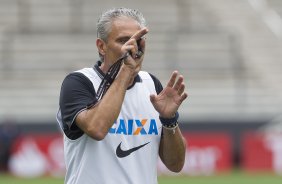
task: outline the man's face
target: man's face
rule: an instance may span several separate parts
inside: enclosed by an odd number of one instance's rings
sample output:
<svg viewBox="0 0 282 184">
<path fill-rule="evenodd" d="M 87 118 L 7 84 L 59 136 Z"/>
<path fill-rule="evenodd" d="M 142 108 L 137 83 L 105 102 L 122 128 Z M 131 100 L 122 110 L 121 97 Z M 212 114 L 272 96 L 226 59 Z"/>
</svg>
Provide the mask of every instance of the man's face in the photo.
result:
<svg viewBox="0 0 282 184">
<path fill-rule="evenodd" d="M 107 42 L 105 43 L 106 51 L 104 57 L 104 62 L 105 62 L 109 65 L 111 65 L 119 59 L 123 54 L 122 52 L 121 54 L 121 49 L 122 45 L 130 39 L 135 33 L 141 29 L 141 28 L 137 22 L 137 21 L 131 18 L 125 17 L 121 17 L 113 21 L 111 29 L 109 33 Z"/>
</svg>

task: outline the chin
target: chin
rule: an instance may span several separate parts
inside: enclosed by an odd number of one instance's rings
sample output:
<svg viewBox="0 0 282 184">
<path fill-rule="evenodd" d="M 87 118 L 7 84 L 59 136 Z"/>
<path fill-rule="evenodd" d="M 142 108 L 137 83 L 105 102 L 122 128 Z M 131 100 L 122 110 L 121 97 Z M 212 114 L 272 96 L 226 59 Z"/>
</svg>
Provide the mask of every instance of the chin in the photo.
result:
<svg viewBox="0 0 282 184">
<path fill-rule="evenodd" d="M 140 70 L 136 71 L 135 70 L 133 77 L 134 75 L 134 78 L 137 76 Z"/>
<path fill-rule="evenodd" d="M 140 71 L 141 69 L 141 66 L 140 66 L 135 70 L 134 74 L 135 78 Z"/>
</svg>

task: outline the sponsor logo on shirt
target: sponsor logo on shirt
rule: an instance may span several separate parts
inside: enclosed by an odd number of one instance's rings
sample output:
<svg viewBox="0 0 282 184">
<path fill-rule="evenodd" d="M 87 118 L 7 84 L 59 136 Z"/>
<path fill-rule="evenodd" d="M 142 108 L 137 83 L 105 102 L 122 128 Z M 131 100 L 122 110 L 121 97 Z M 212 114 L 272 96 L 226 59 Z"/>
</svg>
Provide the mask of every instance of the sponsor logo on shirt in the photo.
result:
<svg viewBox="0 0 282 184">
<path fill-rule="evenodd" d="M 109 132 L 111 134 L 115 134 L 134 135 L 158 135 L 159 133 L 156 120 L 154 119 L 132 119 L 126 120 L 122 119 L 118 119 L 113 125 L 110 129 Z"/>
</svg>

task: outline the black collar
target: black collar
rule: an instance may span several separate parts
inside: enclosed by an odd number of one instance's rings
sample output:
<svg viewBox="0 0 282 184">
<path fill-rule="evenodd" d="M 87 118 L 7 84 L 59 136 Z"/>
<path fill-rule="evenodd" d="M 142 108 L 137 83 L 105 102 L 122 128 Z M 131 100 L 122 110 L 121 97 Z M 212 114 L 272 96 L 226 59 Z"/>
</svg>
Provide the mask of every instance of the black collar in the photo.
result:
<svg viewBox="0 0 282 184">
<path fill-rule="evenodd" d="M 104 73 L 100 68 L 100 67 L 102 63 L 100 60 L 94 65 L 93 70 L 94 68 L 94 70 L 98 75 L 101 79 L 103 79 L 105 75 Z M 131 89 L 135 84 L 137 82 L 142 82 L 142 80 L 140 76 L 139 75 L 138 73 L 137 75 L 134 79 L 133 84 L 126 89 Z"/>
</svg>

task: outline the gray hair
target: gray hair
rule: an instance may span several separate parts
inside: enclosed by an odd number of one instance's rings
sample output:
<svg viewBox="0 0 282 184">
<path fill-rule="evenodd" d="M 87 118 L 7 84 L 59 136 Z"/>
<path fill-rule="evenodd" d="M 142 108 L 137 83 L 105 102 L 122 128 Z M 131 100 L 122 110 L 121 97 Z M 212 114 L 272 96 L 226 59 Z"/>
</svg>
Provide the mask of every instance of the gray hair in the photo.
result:
<svg viewBox="0 0 282 184">
<path fill-rule="evenodd" d="M 111 30 L 111 24 L 114 19 L 118 18 L 123 16 L 131 18 L 135 20 L 139 23 L 140 27 L 142 28 L 146 26 L 146 22 L 144 17 L 143 17 L 142 13 L 137 10 L 125 8 L 113 8 L 103 13 L 98 20 L 97 25 L 97 38 L 99 38 L 106 42 L 107 42 L 108 35 Z"/>
</svg>

